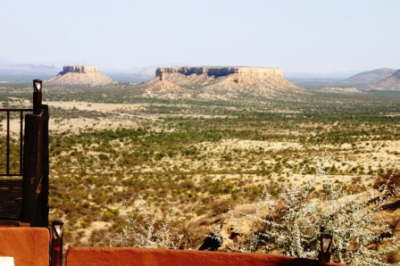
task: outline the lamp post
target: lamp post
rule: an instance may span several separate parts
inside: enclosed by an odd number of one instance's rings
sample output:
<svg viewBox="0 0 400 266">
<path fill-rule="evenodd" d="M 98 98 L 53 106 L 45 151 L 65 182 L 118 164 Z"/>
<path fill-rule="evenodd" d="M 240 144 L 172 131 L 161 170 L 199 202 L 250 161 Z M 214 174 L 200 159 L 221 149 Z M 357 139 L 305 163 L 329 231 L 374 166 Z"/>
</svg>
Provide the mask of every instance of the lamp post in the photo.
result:
<svg viewBox="0 0 400 266">
<path fill-rule="evenodd" d="M 33 95 L 33 113 L 36 114 L 40 114 L 42 102 L 42 80 L 36 79 L 34 80 L 33 81 L 33 86 L 34 90 Z"/>
<path fill-rule="evenodd" d="M 52 221 L 51 228 L 51 266 L 62 266 L 63 246 L 63 222 L 59 220 Z"/>
<path fill-rule="evenodd" d="M 319 264 L 321 265 L 325 265 L 325 264 L 330 262 L 331 253 L 331 249 L 333 241 L 333 236 L 332 232 L 325 231 L 325 228 L 322 227 L 321 229 L 320 240 L 320 251 L 318 256 Z"/>
</svg>

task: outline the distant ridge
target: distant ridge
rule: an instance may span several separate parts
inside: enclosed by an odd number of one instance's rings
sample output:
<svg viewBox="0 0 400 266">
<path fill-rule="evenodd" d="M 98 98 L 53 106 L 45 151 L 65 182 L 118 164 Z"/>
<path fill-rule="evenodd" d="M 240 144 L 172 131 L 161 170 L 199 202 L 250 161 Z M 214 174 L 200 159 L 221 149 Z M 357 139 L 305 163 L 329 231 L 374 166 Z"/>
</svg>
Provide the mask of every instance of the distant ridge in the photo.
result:
<svg viewBox="0 0 400 266">
<path fill-rule="evenodd" d="M 0 74 L 5 75 L 23 75 L 30 74 L 34 75 L 35 74 L 39 75 L 41 74 L 54 75 L 57 71 L 57 67 L 52 65 L 34 64 L 0 64 Z"/>
<path fill-rule="evenodd" d="M 394 91 L 400 91 L 400 70 L 398 70 L 391 75 L 378 82 L 374 85 L 373 89 L 377 90 Z"/>
<path fill-rule="evenodd" d="M 372 84 L 382 80 L 390 76 L 396 71 L 395 69 L 387 68 L 378 68 L 380 69 L 376 69 L 359 73 L 345 80 L 348 83 L 356 85 L 372 85 Z"/>
<path fill-rule="evenodd" d="M 39 78 L 45 79 L 49 78 L 53 76 L 57 73 L 58 68 L 52 65 L 30 64 L 5 64 L 0 62 L 0 80 L 3 80 L 13 82 L 27 82 L 31 83 L 32 79 Z"/>
<path fill-rule="evenodd" d="M 87 65 L 72 65 L 68 66 L 64 66 L 61 72 L 60 72 L 54 77 L 46 81 L 47 85 L 59 86 L 63 87 L 64 86 L 100 86 L 112 84 L 117 83 L 108 76 L 98 71 L 95 66 Z"/>
</svg>

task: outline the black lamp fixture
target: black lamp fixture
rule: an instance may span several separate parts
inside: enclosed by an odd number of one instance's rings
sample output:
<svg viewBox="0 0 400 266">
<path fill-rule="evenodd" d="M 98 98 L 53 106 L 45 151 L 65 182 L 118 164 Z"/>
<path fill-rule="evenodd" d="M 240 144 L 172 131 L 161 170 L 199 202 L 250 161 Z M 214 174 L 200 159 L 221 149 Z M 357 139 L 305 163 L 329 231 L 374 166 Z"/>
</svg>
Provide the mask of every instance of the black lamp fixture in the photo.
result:
<svg viewBox="0 0 400 266">
<path fill-rule="evenodd" d="M 43 81 L 38 79 L 34 79 L 36 80 L 33 80 L 33 86 L 35 90 L 40 91 L 41 91 L 42 87 L 42 85 Z"/>
<path fill-rule="evenodd" d="M 43 84 L 42 80 L 36 79 L 34 79 L 33 82 L 33 90 L 34 88 L 33 95 L 33 113 L 36 114 L 40 114 L 41 109 L 42 105 L 42 92 Z"/>
<path fill-rule="evenodd" d="M 326 231 L 324 227 L 321 227 L 320 233 L 321 231 L 320 238 L 320 251 L 318 256 L 320 265 L 324 265 L 324 263 L 326 263 L 330 262 L 331 252 L 331 250 L 333 242 L 333 233 L 329 231 Z"/>
<path fill-rule="evenodd" d="M 51 223 L 51 239 L 52 237 L 51 244 L 51 266 L 62 266 L 63 242 L 63 227 L 64 223 L 60 220 L 56 220 Z"/>
<path fill-rule="evenodd" d="M 52 231 L 54 234 L 54 236 L 52 236 L 56 239 L 59 239 L 63 237 L 63 227 L 64 223 L 63 222 L 59 220 L 56 220 L 52 222 Z"/>
</svg>

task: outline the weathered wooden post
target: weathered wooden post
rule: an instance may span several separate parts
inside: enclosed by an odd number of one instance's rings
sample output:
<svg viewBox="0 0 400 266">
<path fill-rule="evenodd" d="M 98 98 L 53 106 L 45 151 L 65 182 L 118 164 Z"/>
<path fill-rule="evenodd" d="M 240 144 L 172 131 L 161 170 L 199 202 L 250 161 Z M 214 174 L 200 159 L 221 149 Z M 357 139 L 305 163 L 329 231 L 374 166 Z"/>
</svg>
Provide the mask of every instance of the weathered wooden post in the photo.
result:
<svg viewBox="0 0 400 266">
<path fill-rule="evenodd" d="M 49 142 L 48 133 L 48 123 L 49 119 L 48 106 L 42 104 L 42 80 L 34 80 L 33 83 L 34 90 L 33 95 L 33 114 L 26 114 L 25 119 L 24 152 L 23 153 L 23 199 L 21 221 L 28 223 L 32 226 L 37 226 L 48 227 L 48 214 L 49 210 L 48 203 L 48 185 L 49 163 L 49 157 L 48 146 Z"/>
</svg>

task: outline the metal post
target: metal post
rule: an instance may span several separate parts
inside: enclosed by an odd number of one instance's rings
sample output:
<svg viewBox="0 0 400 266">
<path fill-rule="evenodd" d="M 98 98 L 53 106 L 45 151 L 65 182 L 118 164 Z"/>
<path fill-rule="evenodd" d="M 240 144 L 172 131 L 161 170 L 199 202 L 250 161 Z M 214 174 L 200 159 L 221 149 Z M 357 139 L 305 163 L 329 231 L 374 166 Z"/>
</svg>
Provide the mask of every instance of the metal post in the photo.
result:
<svg viewBox="0 0 400 266">
<path fill-rule="evenodd" d="M 10 112 L 8 109 L 7 114 L 7 125 L 6 142 L 6 172 L 8 176 L 10 173 Z"/>
<path fill-rule="evenodd" d="M 23 156 L 23 199 L 22 210 L 20 220 L 30 224 L 31 226 L 48 227 L 48 215 L 49 211 L 48 202 L 48 187 L 49 161 L 48 146 L 49 142 L 48 135 L 48 125 L 49 117 L 47 105 L 42 105 L 42 80 L 33 80 L 34 89 L 33 96 L 33 114 L 27 114 L 25 117 Z"/>
<path fill-rule="evenodd" d="M 20 134 L 19 138 L 20 142 L 19 151 L 20 156 L 19 169 L 19 173 L 22 174 L 23 172 L 23 112 L 24 111 L 20 110 Z"/>
<path fill-rule="evenodd" d="M 63 246 L 63 222 L 59 220 L 57 220 L 52 222 L 51 227 L 51 240 L 50 261 L 50 265 L 53 266 L 62 266 Z"/>
</svg>

